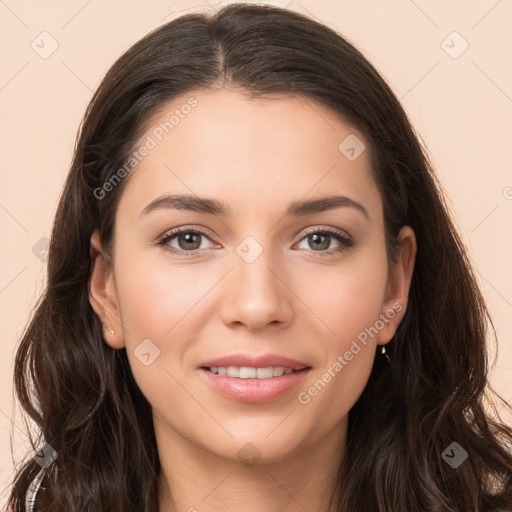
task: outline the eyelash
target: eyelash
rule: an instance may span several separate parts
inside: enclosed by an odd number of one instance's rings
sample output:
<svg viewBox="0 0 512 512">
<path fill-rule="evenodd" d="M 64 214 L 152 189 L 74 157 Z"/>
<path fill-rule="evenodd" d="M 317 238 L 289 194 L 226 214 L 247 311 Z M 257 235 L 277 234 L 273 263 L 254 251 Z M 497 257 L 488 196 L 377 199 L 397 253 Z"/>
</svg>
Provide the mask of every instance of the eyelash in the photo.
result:
<svg viewBox="0 0 512 512">
<path fill-rule="evenodd" d="M 316 257 L 332 256 L 336 253 L 341 253 L 353 247 L 354 243 L 353 238 L 342 231 L 331 228 L 308 228 L 304 233 L 302 237 L 297 243 L 311 235 L 315 234 L 328 235 L 335 238 L 340 244 L 337 248 L 321 251 L 309 250 Z M 194 229 L 184 226 L 168 231 L 157 241 L 157 245 L 161 247 L 165 250 L 173 254 L 183 255 L 186 257 L 197 255 L 205 249 L 198 249 L 191 251 L 178 250 L 168 245 L 171 240 L 181 233 L 189 233 L 201 235 L 211 240 L 210 236 L 206 233 L 200 230 Z"/>
</svg>

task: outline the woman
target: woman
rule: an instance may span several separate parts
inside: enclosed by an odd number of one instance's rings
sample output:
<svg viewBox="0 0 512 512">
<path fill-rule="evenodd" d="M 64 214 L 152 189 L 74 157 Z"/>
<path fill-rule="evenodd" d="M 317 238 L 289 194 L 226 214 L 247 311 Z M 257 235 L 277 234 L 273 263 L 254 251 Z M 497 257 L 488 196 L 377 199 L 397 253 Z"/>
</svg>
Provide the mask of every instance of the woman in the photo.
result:
<svg viewBox="0 0 512 512">
<path fill-rule="evenodd" d="M 114 64 L 93 97 L 80 130 L 72 165 L 57 212 L 49 251 L 48 286 L 16 353 L 15 384 L 21 404 L 40 429 L 42 450 L 17 473 L 9 504 L 14 512 L 29 509 L 50 511 L 305 510 L 340 511 L 512 511 L 512 430 L 490 414 L 483 396 L 488 389 L 485 339 L 489 317 L 464 248 L 448 214 L 437 180 L 400 104 L 382 78 L 360 52 L 332 30 L 294 12 L 268 6 L 234 4 L 211 16 L 196 14 L 180 17 L 141 39 Z"/>
</svg>

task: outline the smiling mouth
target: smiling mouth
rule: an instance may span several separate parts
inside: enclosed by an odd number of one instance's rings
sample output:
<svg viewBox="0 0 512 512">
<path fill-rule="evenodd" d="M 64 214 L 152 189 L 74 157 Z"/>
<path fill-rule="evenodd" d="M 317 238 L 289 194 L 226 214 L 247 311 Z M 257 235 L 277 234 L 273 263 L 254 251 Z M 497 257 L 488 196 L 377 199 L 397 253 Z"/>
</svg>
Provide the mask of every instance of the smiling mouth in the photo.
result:
<svg viewBox="0 0 512 512">
<path fill-rule="evenodd" d="M 295 370 L 291 368 L 281 367 L 252 367 L 244 366 L 240 367 L 236 366 L 219 367 L 215 367 L 203 367 L 204 369 L 209 371 L 214 374 L 235 378 L 246 379 L 269 379 L 303 371 L 310 367 L 306 367 Z"/>
<path fill-rule="evenodd" d="M 201 376 L 210 387 L 225 398 L 241 403 L 262 404 L 275 401 L 289 393 L 303 382 L 312 368 L 298 363 L 294 368 L 285 366 L 236 366 L 232 365 L 224 366 L 214 366 L 204 365 L 199 368 Z"/>
</svg>

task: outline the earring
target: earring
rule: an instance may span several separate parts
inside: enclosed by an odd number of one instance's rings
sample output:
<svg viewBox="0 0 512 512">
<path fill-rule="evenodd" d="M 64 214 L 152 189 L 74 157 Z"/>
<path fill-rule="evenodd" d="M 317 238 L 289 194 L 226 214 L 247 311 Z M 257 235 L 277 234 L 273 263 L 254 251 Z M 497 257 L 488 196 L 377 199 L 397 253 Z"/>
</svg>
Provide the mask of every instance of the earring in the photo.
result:
<svg viewBox="0 0 512 512">
<path fill-rule="evenodd" d="M 390 359 L 387 353 L 386 352 L 385 346 L 383 345 L 381 350 L 381 354 L 385 356 L 388 362 L 389 364 L 391 360 Z"/>
<path fill-rule="evenodd" d="M 113 335 L 115 334 L 115 331 L 111 329 L 107 329 L 107 327 L 105 326 L 103 326 L 103 331 L 109 331 L 110 334 Z"/>
</svg>

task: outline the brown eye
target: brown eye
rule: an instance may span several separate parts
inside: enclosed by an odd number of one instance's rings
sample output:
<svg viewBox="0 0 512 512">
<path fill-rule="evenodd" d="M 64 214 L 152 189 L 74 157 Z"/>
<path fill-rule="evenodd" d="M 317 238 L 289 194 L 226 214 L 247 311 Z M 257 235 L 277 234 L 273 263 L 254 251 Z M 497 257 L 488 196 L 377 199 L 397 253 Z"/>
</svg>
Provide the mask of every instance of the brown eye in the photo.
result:
<svg viewBox="0 0 512 512">
<path fill-rule="evenodd" d="M 354 246 L 354 240 L 349 234 L 341 230 L 334 230 L 334 228 L 316 228 L 308 230 L 299 242 L 299 249 L 305 249 L 319 256 L 327 256 L 342 252 Z"/>
<path fill-rule="evenodd" d="M 183 250 L 195 250 L 199 248 L 201 244 L 201 238 L 203 235 L 193 232 L 187 232 L 178 234 L 177 239 L 179 248 Z"/>
<path fill-rule="evenodd" d="M 183 255 L 194 255 L 204 251 L 202 249 L 207 249 L 212 247 L 213 243 L 208 235 L 200 231 L 181 227 L 172 230 L 168 232 L 159 240 L 158 245 L 162 246 L 164 249 L 172 253 Z M 210 247 L 208 244 L 210 241 Z"/>
<path fill-rule="evenodd" d="M 310 246 L 313 250 L 325 250 L 329 249 L 330 241 L 331 243 L 331 238 L 329 235 L 319 234 L 313 234 L 308 236 L 308 242 Z"/>
</svg>

